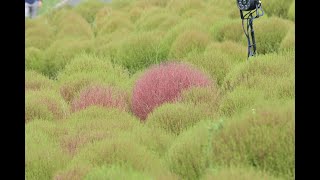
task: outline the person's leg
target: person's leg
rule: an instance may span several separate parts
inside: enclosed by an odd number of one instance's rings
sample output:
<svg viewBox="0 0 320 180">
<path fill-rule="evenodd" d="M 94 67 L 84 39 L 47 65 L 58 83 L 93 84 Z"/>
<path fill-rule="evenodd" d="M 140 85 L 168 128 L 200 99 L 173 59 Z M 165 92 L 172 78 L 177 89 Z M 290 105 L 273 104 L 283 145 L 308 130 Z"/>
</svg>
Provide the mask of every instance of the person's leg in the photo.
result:
<svg viewBox="0 0 320 180">
<path fill-rule="evenodd" d="M 25 16 L 26 18 L 30 17 L 30 8 L 28 3 L 25 3 Z"/>
<path fill-rule="evenodd" d="M 31 18 L 35 18 L 37 16 L 38 6 L 38 1 L 35 1 L 31 6 Z"/>
</svg>

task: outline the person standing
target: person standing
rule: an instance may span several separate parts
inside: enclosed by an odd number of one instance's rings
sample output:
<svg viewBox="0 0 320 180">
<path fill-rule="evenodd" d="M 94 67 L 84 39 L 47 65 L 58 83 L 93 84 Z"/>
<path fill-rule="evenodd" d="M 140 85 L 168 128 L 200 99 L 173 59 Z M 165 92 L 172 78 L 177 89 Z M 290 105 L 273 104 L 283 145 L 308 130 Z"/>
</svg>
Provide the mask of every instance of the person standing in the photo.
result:
<svg viewBox="0 0 320 180">
<path fill-rule="evenodd" d="M 37 14 L 38 10 L 42 5 L 42 0 L 25 0 L 25 17 L 28 18 L 35 18 Z"/>
</svg>

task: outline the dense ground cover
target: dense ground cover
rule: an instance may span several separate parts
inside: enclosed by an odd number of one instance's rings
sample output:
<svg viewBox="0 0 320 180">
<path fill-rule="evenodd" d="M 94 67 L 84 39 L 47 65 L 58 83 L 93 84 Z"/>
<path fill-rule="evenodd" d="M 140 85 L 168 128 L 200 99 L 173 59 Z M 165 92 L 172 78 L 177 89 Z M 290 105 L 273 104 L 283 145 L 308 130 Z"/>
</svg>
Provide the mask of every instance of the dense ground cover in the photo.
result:
<svg viewBox="0 0 320 180">
<path fill-rule="evenodd" d="M 266 1 L 263 5 L 266 15 L 254 21 L 258 55 L 247 60 L 246 42 L 235 2 L 218 0 L 114 0 L 110 3 L 103 3 L 97 0 L 89 0 L 75 7 L 66 7 L 56 10 L 45 11 L 53 1 L 46 1 L 40 16 L 35 19 L 26 19 L 25 95 L 26 157 L 26 179 L 54 179 L 58 180 L 89 179 L 255 179 L 294 179 L 295 163 L 295 120 L 294 116 L 295 82 L 295 21 L 295 0 Z"/>
</svg>

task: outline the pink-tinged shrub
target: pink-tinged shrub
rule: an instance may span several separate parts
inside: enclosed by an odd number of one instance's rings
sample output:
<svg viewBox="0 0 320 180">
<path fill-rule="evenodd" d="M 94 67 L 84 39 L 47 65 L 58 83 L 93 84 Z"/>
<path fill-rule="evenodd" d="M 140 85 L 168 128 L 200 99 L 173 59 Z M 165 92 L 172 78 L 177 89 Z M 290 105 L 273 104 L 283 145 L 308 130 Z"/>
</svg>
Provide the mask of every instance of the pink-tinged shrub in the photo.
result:
<svg viewBox="0 0 320 180">
<path fill-rule="evenodd" d="M 108 107 L 118 108 L 118 109 L 126 111 L 128 108 L 127 97 L 126 93 L 114 88 L 110 87 L 99 86 L 95 85 L 97 86 L 93 86 L 86 88 L 80 92 L 79 97 L 72 102 L 72 107 L 71 107 L 73 112 L 81 110 L 93 105 L 97 106 Z"/>
<path fill-rule="evenodd" d="M 172 102 L 176 101 L 180 94 L 182 90 L 187 89 L 194 86 L 201 87 L 210 85 L 212 83 L 209 77 L 204 73 L 196 69 L 192 66 L 188 64 L 179 63 L 175 62 L 169 62 L 158 65 L 155 65 L 145 72 L 136 83 L 133 91 L 132 100 L 132 104 L 131 106 L 133 113 L 143 120 L 145 120 L 148 114 L 153 111 L 153 109 L 162 104 L 166 102 Z"/>
</svg>

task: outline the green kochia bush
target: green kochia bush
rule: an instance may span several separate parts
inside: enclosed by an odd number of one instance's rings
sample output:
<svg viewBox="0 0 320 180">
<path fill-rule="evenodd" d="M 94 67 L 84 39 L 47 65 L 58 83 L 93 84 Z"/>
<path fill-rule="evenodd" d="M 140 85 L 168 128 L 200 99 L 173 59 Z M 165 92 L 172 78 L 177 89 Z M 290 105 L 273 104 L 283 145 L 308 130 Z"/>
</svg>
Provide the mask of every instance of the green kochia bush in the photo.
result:
<svg viewBox="0 0 320 180">
<path fill-rule="evenodd" d="M 45 55 L 44 59 L 45 63 L 44 73 L 52 78 L 56 78 L 57 74 L 64 69 L 65 65 L 69 63 L 70 62 L 72 58 L 81 53 L 88 53 L 92 51 L 92 49 L 93 41 L 89 40 L 85 40 L 65 39 L 55 41 L 45 52 L 44 51 Z"/>
<path fill-rule="evenodd" d="M 227 167 L 215 168 L 207 169 L 205 173 L 201 179 L 204 180 L 210 180 L 214 179 L 225 180 L 237 179 L 238 180 L 282 180 L 282 178 L 280 178 L 273 176 L 266 172 L 255 169 L 252 167 L 238 167 L 234 166 L 236 167 Z"/>
<path fill-rule="evenodd" d="M 59 120 L 63 119 L 67 117 L 69 113 L 69 108 L 65 101 L 63 99 L 58 92 L 52 90 L 46 89 L 48 90 L 34 91 L 27 91 L 25 97 L 25 121 L 28 122 L 34 119 L 38 118 L 46 120 Z"/>
<path fill-rule="evenodd" d="M 94 22 L 96 13 L 102 8 L 104 7 L 104 3 L 100 0 L 89 0 L 82 2 L 74 8 L 74 11 L 81 15 L 82 17 L 86 19 L 87 22 L 91 24 L 92 23 Z"/>
<path fill-rule="evenodd" d="M 54 30 L 51 24 L 49 24 L 47 20 L 44 18 L 40 18 L 38 19 L 26 20 L 25 35 L 25 45 L 28 49 L 28 47 L 34 47 L 43 50 L 49 47 L 53 40 L 54 36 Z"/>
<path fill-rule="evenodd" d="M 167 56 L 162 50 L 162 48 L 159 43 L 161 39 L 161 33 L 155 32 L 149 32 L 147 33 L 141 33 L 129 35 L 128 39 L 123 40 L 118 50 L 115 59 L 114 57 L 114 62 L 122 65 L 128 69 L 132 73 L 147 67 L 152 64 L 159 63 L 166 60 Z"/>
<path fill-rule="evenodd" d="M 25 69 L 28 70 L 34 70 L 39 72 L 43 72 L 45 64 L 44 63 L 44 59 L 43 57 L 44 53 L 40 49 L 33 47 L 27 47 L 25 50 Z"/>
<path fill-rule="evenodd" d="M 133 116 L 129 114 L 113 108 L 106 108 L 94 106 L 90 106 L 90 107 L 72 114 L 64 123 L 62 126 L 69 129 L 69 133 L 61 140 L 61 144 L 64 150 L 69 154 L 73 155 L 83 148 L 93 143 L 108 138 L 117 137 L 121 131 L 127 131 L 129 132 L 140 125 L 139 120 Z"/>
<path fill-rule="evenodd" d="M 202 111 L 200 108 L 191 104 L 175 103 L 174 104 L 166 103 L 167 104 L 163 104 L 155 109 L 151 114 L 149 114 L 147 119 L 146 120 L 148 125 L 151 126 L 159 127 L 164 129 L 169 133 L 175 134 L 178 135 L 184 130 L 192 126 L 198 122 L 202 119 L 206 117 L 206 116 Z"/>
<path fill-rule="evenodd" d="M 63 97 L 67 102 L 71 102 L 78 94 L 82 89 L 91 85 L 101 85 L 114 86 L 124 88 L 126 83 L 129 78 L 127 71 L 120 66 L 112 64 L 108 58 L 103 58 L 98 56 L 86 54 L 80 54 L 72 59 L 71 61 L 65 68 L 57 77 L 58 81 L 60 92 Z"/>
<path fill-rule="evenodd" d="M 235 19 L 230 19 L 226 18 L 228 19 L 222 19 L 218 21 L 213 24 L 210 30 L 215 40 L 216 40 L 220 42 L 224 41 L 229 40 L 237 42 L 241 41 L 244 37 L 241 22 L 241 20 Z"/>
<path fill-rule="evenodd" d="M 237 165 L 241 164 L 245 165 L 254 166 L 261 170 L 265 170 L 271 174 L 276 176 L 280 176 L 286 179 L 290 179 L 294 178 L 295 161 L 294 150 L 295 129 L 294 112 L 294 101 L 292 100 L 283 103 L 279 102 L 256 106 L 255 111 L 247 112 L 241 116 L 238 116 L 228 120 L 221 131 L 213 137 L 212 144 L 212 154 L 214 154 L 212 161 L 213 163 L 223 165 Z"/>
<path fill-rule="evenodd" d="M 295 0 L 293 0 L 289 8 L 288 13 L 288 18 L 291 20 L 295 21 Z"/>
<path fill-rule="evenodd" d="M 233 67 L 246 58 L 246 52 L 247 50 L 245 46 L 240 44 L 241 43 L 236 43 L 232 41 L 225 41 L 221 42 L 215 42 L 208 44 L 203 54 L 193 55 L 183 59 L 195 65 L 200 68 L 202 68 L 216 81 L 218 85 L 222 85 L 224 79 L 228 73 Z"/>
<path fill-rule="evenodd" d="M 94 168 L 88 172 L 88 173 L 84 178 L 85 180 L 100 179 L 110 180 L 117 179 L 123 179 L 134 180 L 141 179 L 148 180 L 152 180 L 152 178 L 151 176 L 141 172 L 135 170 L 130 167 L 128 167 L 116 165 L 110 166 L 105 165 L 98 167 Z"/>
<path fill-rule="evenodd" d="M 171 49 L 169 53 L 169 57 L 175 59 L 186 57 L 188 53 L 199 53 L 203 52 L 210 41 L 210 36 L 207 34 L 202 32 L 196 31 L 185 31 L 185 32 L 179 35 L 174 42 L 171 47 Z"/>
<path fill-rule="evenodd" d="M 167 163 L 171 171 L 172 172 L 178 174 L 183 179 L 198 179 L 201 177 L 205 170 L 209 165 L 209 158 L 210 146 L 209 148 L 210 141 L 209 137 L 211 132 L 209 130 L 210 125 L 209 121 L 202 121 L 195 126 L 184 132 L 177 138 L 168 151 L 167 156 L 166 154 Z"/>
<path fill-rule="evenodd" d="M 92 39 L 94 35 L 90 25 L 82 16 L 72 11 L 73 12 L 66 13 L 64 17 L 59 23 L 57 27 L 58 29 L 57 28 L 58 31 L 56 37 L 60 39 L 67 38 L 86 39 L 84 40 Z"/>
<path fill-rule="evenodd" d="M 278 16 L 284 18 L 286 18 L 288 13 L 289 8 L 292 3 L 293 0 L 267 0 L 269 1 L 265 1 L 261 2 L 264 4 L 262 6 L 266 14 L 268 14 L 270 16 L 275 15 L 273 16 Z"/>
<path fill-rule="evenodd" d="M 280 45 L 280 50 L 294 50 L 295 48 L 295 27 L 292 27 L 288 32 L 284 38 L 283 39 Z"/>
<path fill-rule="evenodd" d="M 230 91 L 239 85 L 243 85 L 249 88 L 257 87 L 266 81 L 257 81 L 257 76 L 264 77 L 265 79 L 270 78 L 274 78 L 289 77 L 294 74 L 294 54 L 291 52 L 284 52 L 282 53 L 275 53 L 258 56 L 255 57 L 253 61 L 244 62 L 240 64 L 234 68 L 232 70 L 226 77 L 223 84 L 223 89 L 226 91 Z"/>
<path fill-rule="evenodd" d="M 62 169 L 70 159 L 70 157 L 64 153 L 59 147 L 59 144 L 51 137 L 46 133 L 38 129 L 33 128 L 31 123 L 29 127 L 28 123 L 26 126 L 26 157 L 25 161 L 26 175 L 26 179 L 52 179 L 54 174 L 57 170 Z"/>
<path fill-rule="evenodd" d="M 47 89 L 51 89 L 55 88 L 55 82 L 42 74 L 38 72 L 32 70 L 28 70 L 26 71 L 25 72 L 25 90 L 36 90 Z"/>
<path fill-rule="evenodd" d="M 118 165 L 131 166 L 135 170 L 143 172 L 148 172 L 150 175 L 157 176 L 168 173 L 168 171 L 164 166 L 162 162 L 159 157 L 155 154 L 149 151 L 144 147 L 127 138 L 117 137 L 119 138 L 110 138 L 102 140 L 84 148 L 75 156 L 71 162 L 71 164 L 86 163 L 92 164 L 93 166 L 110 165 Z"/>
<path fill-rule="evenodd" d="M 257 53 L 262 54 L 270 53 L 273 52 L 277 52 L 280 46 L 281 42 L 286 35 L 288 31 L 293 25 L 292 21 L 287 20 L 276 17 L 272 17 L 268 18 L 260 18 L 256 21 L 255 22 L 254 26 L 256 43 L 257 43 Z M 245 38 L 242 39 L 245 40 Z M 276 31 L 275 29 L 276 26 Z"/>
</svg>

